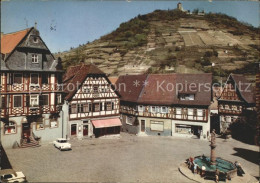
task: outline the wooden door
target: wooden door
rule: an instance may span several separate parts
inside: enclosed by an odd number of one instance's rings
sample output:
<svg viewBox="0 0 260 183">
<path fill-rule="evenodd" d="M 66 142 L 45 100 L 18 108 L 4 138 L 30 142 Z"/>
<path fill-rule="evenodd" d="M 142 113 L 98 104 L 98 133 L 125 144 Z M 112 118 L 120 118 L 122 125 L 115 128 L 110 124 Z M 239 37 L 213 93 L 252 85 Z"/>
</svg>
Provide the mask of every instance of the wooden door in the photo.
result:
<svg viewBox="0 0 260 183">
<path fill-rule="evenodd" d="M 141 120 L 141 132 L 145 132 L 145 120 Z"/>
<path fill-rule="evenodd" d="M 84 125 L 83 128 L 83 136 L 87 136 L 88 134 L 88 125 Z"/>
<path fill-rule="evenodd" d="M 30 137 L 30 123 L 23 123 L 22 126 L 22 133 L 23 137 Z"/>
<path fill-rule="evenodd" d="M 71 124 L 71 135 L 76 135 L 77 133 L 77 124 Z"/>
</svg>

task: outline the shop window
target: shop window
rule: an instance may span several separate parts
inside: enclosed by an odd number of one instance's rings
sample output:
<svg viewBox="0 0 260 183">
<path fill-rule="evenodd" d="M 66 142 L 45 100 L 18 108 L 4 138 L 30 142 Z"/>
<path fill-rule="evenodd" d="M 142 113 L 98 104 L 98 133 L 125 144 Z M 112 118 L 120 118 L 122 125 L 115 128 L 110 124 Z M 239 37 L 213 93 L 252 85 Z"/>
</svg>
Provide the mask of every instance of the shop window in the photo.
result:
<svg viewBox="0 0 260 183">
<path fill-rule="evenodd" d="M 49 116 L 50 122 L 50 128 L 54 128 L 58 127 L 58 120 L 59 114 L 52 114 Z"/>
<path fill-rule="evenodd" d="M 133 125 L 134 119 L 133 121 L 133 116 L 126 116 L 126 124 Z"/>
<path fill-rule="evenodd" d="M 186 134 L 192 134 L 191 127 L 190 125 L 186 125 L 176 124 L 175 128 L 175 132 L 177 133 Z"/>
<path fill-rule="evenodd" d="M 50 121 L 50 126 L 51 128 L 55 128 L 58 127 L 58 122 L 56 121 Z M 57 119 L 56 118 L 56 120 L 57 120 Z"/>
<path fill-rule="evenodd" d="M 10 123 L 6 123 L 4 126 L 4 133 L 7 134 L 12 134 L 16 133 L 16 123 L 14 122 L 8 122 Z"/>
<path fill-rule="evenodd" d="M 161 132 L 164 131 L 164 123 L 159 121 L 151 121 L 150 123 L 151 127 L 151 131 L 157 131 Z"/>
<path fill-rule="evenodd" d="M 44 125 L 43 122 L 36 122 L 36 130 L 40 130 L 44 129 Z"/>
</svg>

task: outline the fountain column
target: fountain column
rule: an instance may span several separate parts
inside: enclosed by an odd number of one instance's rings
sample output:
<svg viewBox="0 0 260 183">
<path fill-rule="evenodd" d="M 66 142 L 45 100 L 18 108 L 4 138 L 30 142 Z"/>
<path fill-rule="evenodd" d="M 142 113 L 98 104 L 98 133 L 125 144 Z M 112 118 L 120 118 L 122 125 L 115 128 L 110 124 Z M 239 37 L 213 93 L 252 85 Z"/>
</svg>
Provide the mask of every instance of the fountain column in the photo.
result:
<svg viewBox="0 0 260 183">
<path fill-rule="evenodd" d="M 215 165 L 216 163 L 216 156 L 215 152 L 216 144 L 216 136 L 215 129 L 213 129 L 211 135 L 211 144 L 210 145 L 211 149 L 211 153 L 210 160 L 212 165 Z"/>
</svg>

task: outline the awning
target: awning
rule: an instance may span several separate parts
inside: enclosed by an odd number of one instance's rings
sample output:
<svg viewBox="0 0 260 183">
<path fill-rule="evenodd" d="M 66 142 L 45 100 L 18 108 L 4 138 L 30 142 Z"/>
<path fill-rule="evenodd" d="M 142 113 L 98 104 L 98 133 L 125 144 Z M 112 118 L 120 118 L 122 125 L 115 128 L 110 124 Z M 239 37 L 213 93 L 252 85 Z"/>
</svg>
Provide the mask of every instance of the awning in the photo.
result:
<svg viewBox="0 0 260 183">
<path fill-rule="evenodd" d="M 96 129 L 97 128 L 104 128 L 109 127 L 122 126 L 121 122 L 119 118 L 110 118 L 110 119 L 94 120 L 92 120 L 92 122 Z"/>
</svg>

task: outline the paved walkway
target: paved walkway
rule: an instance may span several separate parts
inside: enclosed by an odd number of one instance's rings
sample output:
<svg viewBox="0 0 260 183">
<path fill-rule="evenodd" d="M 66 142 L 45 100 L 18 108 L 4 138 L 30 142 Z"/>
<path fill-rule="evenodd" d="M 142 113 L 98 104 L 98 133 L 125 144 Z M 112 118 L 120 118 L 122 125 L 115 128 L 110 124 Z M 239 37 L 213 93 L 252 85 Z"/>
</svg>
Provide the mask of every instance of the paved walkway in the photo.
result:
<svg viewBox="0 0 260 183">
<path fill-rule="evenodd" d="M 23 171 L 29 182 L 124 182 L 140 182 L 189 183 L 194 182 L 181 174 L 178 168 L 181 163 L 191 156 L 197 156 L 203 154 L 209 157 L 210 153 L 209 142 L 201 140 L 189 138 L 164 137 L 150 136 L 140 137 L 133 135 L 122 133 L 120 138 L 114 139 L 97 139 L 71 140 L 73 150 L 60 152 L 58 149 L 54 148 L 51 142 L 44 144 L 40 147 L 35 148 L 13 149 L 6 149 L 6 152 L 14 169 L 18 171 Z M 217 142 L 216 155 L 229 160 L 233 162 L 237 160 L 250 175 L 259 176 L 258 157 L 258 147 L 248 145 L 232 139 L 227 141 L 217 138 Z"/>
</svg>

